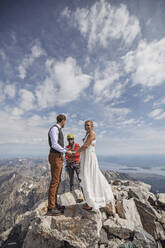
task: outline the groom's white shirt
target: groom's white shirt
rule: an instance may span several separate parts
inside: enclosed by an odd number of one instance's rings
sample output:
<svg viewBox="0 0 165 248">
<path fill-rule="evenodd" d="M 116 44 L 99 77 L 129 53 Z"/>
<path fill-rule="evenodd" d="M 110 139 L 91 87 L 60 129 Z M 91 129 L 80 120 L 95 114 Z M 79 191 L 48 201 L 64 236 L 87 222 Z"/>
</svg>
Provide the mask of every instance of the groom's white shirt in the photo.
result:
<svg viewBox="0 0 165 248">
<path fill-rule="evenodd" d="M 64 148 L 58 144 L 58 137 L 59 131 L 57 127 L 56 126 L 52 128 L 51 129 L 49 134 L 51 141 L 51 147 L 61 153 L 65 153 L 67 150 L 68 149 Z M 62 127 L 58 124 L 55 124 L 60 128 Z"/>
</svg>

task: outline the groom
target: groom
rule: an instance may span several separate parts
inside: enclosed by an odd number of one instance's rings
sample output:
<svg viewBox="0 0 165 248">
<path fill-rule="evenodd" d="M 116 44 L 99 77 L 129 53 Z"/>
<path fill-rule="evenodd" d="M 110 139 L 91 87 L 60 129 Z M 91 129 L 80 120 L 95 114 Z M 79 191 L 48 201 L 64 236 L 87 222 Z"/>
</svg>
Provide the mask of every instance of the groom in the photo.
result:
<svg viewBox="0 0 165 248">
<path fill-rule="evenodd" d="M 50 148 L 50 152 L 48 158 L 50 164 L 51 170 L 51 180 L 48 195 L 48 208 L 47 215 L 58 215 L 62 214 L 62 208 L 58 205 L 57 204 L 57 195 L 59 184 L 61 179 L 61 175 L 63 164 L 63 153 L 68 153 L 66 154 L 71 155 L 72 153 L 71 151 L 67 151 L 67 150 L 64 146 L 64 139 L 62 129 L 65 126 L 66 122 L 66 116 L 62 114 L 61 114 L 57 116 L 57 123 L 50 128 L 48 134 L 48 139 Z"/>
</svg>

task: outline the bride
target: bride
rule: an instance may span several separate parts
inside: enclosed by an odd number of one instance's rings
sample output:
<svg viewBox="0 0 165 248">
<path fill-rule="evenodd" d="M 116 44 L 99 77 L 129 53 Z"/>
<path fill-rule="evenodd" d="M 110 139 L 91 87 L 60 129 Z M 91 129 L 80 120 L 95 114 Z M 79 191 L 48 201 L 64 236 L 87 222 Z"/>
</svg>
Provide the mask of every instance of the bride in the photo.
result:
<svg viewBox="0 0 165 248">
<path fill-rule="evenodd" d="M 87 120 L 86 122 L 85 120 L 85 125 L 86 135 L 84 139 L 84 143 L 77 152 L 72 152 L 75 154 L 79 152 L 81 152 L 80 168 L 80 174 L 81 184 L 86 202 L 83 206 L 84 209 L 89 210 L 96 210 L 102 207 L 105 207 L 107 203 L 111 202 L 112 201 L 114 197 L 111 188 L 106 179 L 103 175 L 99 168 L 98 162 L 95 151 L 96 138 L 96 134 L 93 130 L 93 123 L 91 120 Z"/>
</svg>

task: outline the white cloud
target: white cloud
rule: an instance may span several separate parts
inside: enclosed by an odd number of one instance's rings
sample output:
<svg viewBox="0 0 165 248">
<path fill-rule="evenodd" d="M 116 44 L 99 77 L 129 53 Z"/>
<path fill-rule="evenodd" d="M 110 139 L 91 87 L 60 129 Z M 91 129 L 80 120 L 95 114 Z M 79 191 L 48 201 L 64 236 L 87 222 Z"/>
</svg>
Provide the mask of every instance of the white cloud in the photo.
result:
<svg viewBox="0 0 165 248">
<path fill-rule="evenodd" d="M 1 49 L 0 50 L 0 55 L 4 61 L 7 59 L 5 52 Z"/>
<path fill-rule="evenodd" d="M 104 116 L 107 121 L 107 123 L 108 127 L 117 128 L 123 128 L 129 126 L 132 128 L 137 127 L 139 127 L 143 125 L 143 120 L 139 119 L 134 119 L 136 118 L 131 117 L 132 113 L 131 109 L 124 107 L 120 107 L 122 108 L 116 107 L 115 107 L 108 106 L 104 107 Z"/>
<path fill-rule="evenodd" d="M 157 108 L 159 109 L 156 109 L 149 113 L 149 117 L 153 118 L 154 120 L 158 120 L 165 119 L 165 111 L 161 108 Z"/>
<path fill-rule="evenodd" d="M 4 92 L 3 83 L 4 82 L 0 81 L 0 103 L 2 103 L 4 101 L 5 97 Z"/>
<path fill-rule="evenodd" d="M 27 69 L 32 65 L 35 60 L 36 59 L 46 54 L 45 51 L 41 48 L 39 44 L 35 44 L 31 49 L 31 53 L 27 55 L 26 54 L 22 62 L 18 67 L 19 75 L 20 78 L 23 79 L 26 77 Z"/>
<path fill-rule="evenodd" d="M 24 79 L 26 76 L 26 70 L 29 65 L 28 61 L 24 59 L 24 60 L 21 65 L 19 65 L 18 69 L 19 73 L 19 77 L 22 79 Z"/>
<path fill-rule="evenodd" d="M 88 46 L 90 49 L 94 47 L 96 43 L 97 43 L 106 48 L 110 39 L 122 39 L 127 44 L 131 44 L 140 32 L 140 27 L 138 19 L 134 15 L 130 15 L 126 5 L 122 4 L 118 7 L 111 6 L 111 4 L 104 0 L 100 0 L 95 3 L 90 9 L 84 8 L 77 8 L 75 12 L 71 12 L 68 8 L 65 8 L 61 15 L 68 18 L 74 26 L 78 27 L 78 28 L 83 36 L 88 39 Z"/>
<path fill-rule="evenodd" d="M 35 144 L 39 144 L 40 146 L 45 145 L 45 151 L 49 152 L 48 151 L 49 149 L 48 142 L 48 131 L 51 126 L 56 123 L 56 119 L 57 113 L 55 112 L 50 112 L 46 114 L 42 115 L 35 114 L 28 117 L 26 119 L 21 116 L 22 112 L 22 110 L 18 108 L 14 108 L 14 110 L 12 109 L 5 111 L 0 110 L 0 135 L 1 139 L 0 140 L 0 144 L 7 144 L 7 143 L 32 145 Z M 83 127 L 78 125 L 76 120 L 70 124 L 70 120 L 68 118 L 67 123 L 67 124 L 63 131 L 65 139 L 68 133 L 72 133 L 74 134 L 76 138 L 76 142 L 78 142 L 82 143 L 82 139 L 84 136 L 85 131 L 84 131 Z M 26 146 L 24 146 L 25 151 L 26 150 Z"/>
<path fill-rule="evenodd" d="M 17 107 L 14 107 L 12 111 L 12 115 L 17 118 L 18 117 L 19 117 L 25 112 L 23 110 Z"/>
<path fill-rule="evenodd" d="M 20 102 L 19 106 L 22 110 L 27 111 L 35 108 L 34 101 L 35 103 L 35 98 L 32 92 L 28 90 L 25 89 L 21 89 L 19 92 L 20 98 Z"/>
<path fill-rule="evenodd" d="M 103 127 L 97 131 L 97 154 L 107 155 L 122 154 L 160 154 L 164 154 L 165 137 L 164 134 L 165 130 L 162 128 L 152 128 L 147 125 L 142 128 L 138 128 L 134 127 L 134 129 L 123 128 L 121 129 L 122 133 L 118 131 L 115 135 L 111 129 L 111 127 L 108 123 L 107 130 Z M 36 145 L 36 147 L 44 145 L 45 147 L 45 155 L 48 151 L 48 147 L 47 134 L 49 129 L 52 124 L 56 122 L 56 114 L 54 111 L 42 116 L 36 114 L 24 119 L 19 115 L 13 115 L 13 113 L 9 111 L 4 111 L 0 110 L 0 119 L 1 117 L 0 126 L 0 144 L 8 144 L 6 143 L 21 144 L 31 145 Z M 68 133 L 73 133 L 75 136 L 75 141 L 82 145 L 82 139 L 85 134 L 84 125 L 84 121 L 81 121 L 78 126 L 78 122 L 76 119 L 72 123 L 68 118 L 67 124 L 63 131 L 65 139 Z M 124 114 L 122 114 L 122 110 L 121 108 L 117 110 L 115 109 L 112 110 L 113 114 L 117 115 L 122 121 L 126 121 L 127 116 L 130 112 L 130 110 L 126 108 L 123 109 Z M 100 123 L 97 124 L 101 127 Z M 8 135 L 5 135 L 7 131 Z M 19 109 L 16 110 L 19 112 Z M 117 126 L 117 120 L 116 123 Z"/>
<path fill-rule="evenodd" d="M 151 25 L 151 18 L 147 20 L 146 25 L 149 26 Z"/>
<path fill-rule="evenodd" d="M 81 69 L 77 64 L 76 60 L 72 57 L 68 57 L 65 61 L 58 62 L 51 59 L 46 62 L 46 66 L 49 73 L 49 75 L 42 84 L 38 86 L 36 90 L 36 94 L 40 108 L 44 108 L 49 106 L 58 105 L 63 105 L 67 103 L 71 102 L 77 99 L 83 91 L 85 89 L 89 86 L 91 79 L 92 78 L 88 75 L 83 73 Z"/>
<path fill-rule="evenodd" d="M 116 120 L 120 121 L 121 120 L 125 120 L 126 116 L 132 111 L 128 108 L 115 108 L 107 106 L 104 111 L 106 116 L 108 116 L 111 121 Z"/>
<path fill-rule="evenodd" d="M 155 108 L 155 106 L 164 105 L 165 103 L 165 98 L 160 99 L 159 101 L 155 101 L 153 105 Z"/>
<path fill-rule="evenodd" d="M 102 138 L 98 140 L 97 145 L 97 150 L 99 154 L 107 155 L 124 154 L 152 154 L 150 155 L 157 154 L 164 154 L 165 139 L 164 132 L 165 134 L 165 129 L 159 128 L 152 128 L 147 125 L 148 126 L 143 126 L 143 128 L 138 128 L 134 130 L 131 129 L 129 133 L 127 131 L 125 136 L 121 136 L 121 134 L 113 136 L 110 134 L 109 136 L 107 132 Z"/>
<path fill-rule="evenodd" d="M 54 112 L 49 112 L 49 113 L 42 116 L 36 114 L 28 117 L 26 119 L 21 116 L 23 112 L 23 110 L 15 107 L 14 109 L 10 109 L 9 111 L 4 111 L 0 110 L 0 135 L 1 139 L 0 140 L 0 144 L 12 143 L 17 144 L 15 143 L 22 144 L 34 144 L 47 145 L 47 149 L 48 149 L 48 145 L 47 134 L 50 127 L 53 123 L 56 123 L 56 113 Z"/>
<path fill-rule="evenodd" d="M 44 55 L 45 55 L 45 51 L 39 46 L 41 45 L 35 45 L 31 48 L 32 54 L 32 55 L 34 58 L 38 58 Z"/>
<path fill-rule="evenodd" d="M 154 99 L 154 96 L 150 95 L 147 95 L 144 100 L 144 102 L 148 102 L 153 99 Z"/>
<path fill-rule="evenodd" d="M 119 66 L 120 65 L 115 62 L 106 62 L 105 65 L 104 69 L 102 68 L 97 68 L 95 72 L 95 81 L 93 89 L 94 96 L 96 101 L 102 100 L 103 101 L 115 99 L 120 98 L 121 94 L 122 95 L 125 85 L 124 82 L 122 85 L 119 81 L 119 77 L 120 78 L 122 74 Z"/>
<path fill-rule="evenodd" d="M 123 121 L 122 122 L 120 125 L 124 126 L 128 125 L 132 125 L 138 123 L 138 120 L 134 119 L 135 118 L 130 118 L 130 119 Z"/>
<path fill-rule="evenodd" d="M 4 92 L 6 96 L 10 98 L 14 98 L 16 93 L 16 86 L 13 84 L 7 84 L 4 88 Z"/>
<path fill-rule="evenodd" d="M 126 73 L 130 73 L 131 74 L 131 78 L 134 84 L 140 84 L 143 86 L 149 87 L 153 87 L 161 84 L 165 82 L 165 69 L 164 71 L 165 65 L 165 38 L 164 38 L 159 41 L 156 40 L 149 43 L 148 43 L 144 40 L 140 41 L 140 42 L 136 50 L 128 52 L 123 58 L 125 66 L 125 69 Z"/>
<path fill-rule="evenodd" d="M 1 80 L 0 83 L 0 102 L 4 102 L 5 101 L 7 97 L 12 99 L 13 98 L 15 97 L 16 91 L 16 86 L 13 84 L 4 84 Z"/>
</svg>

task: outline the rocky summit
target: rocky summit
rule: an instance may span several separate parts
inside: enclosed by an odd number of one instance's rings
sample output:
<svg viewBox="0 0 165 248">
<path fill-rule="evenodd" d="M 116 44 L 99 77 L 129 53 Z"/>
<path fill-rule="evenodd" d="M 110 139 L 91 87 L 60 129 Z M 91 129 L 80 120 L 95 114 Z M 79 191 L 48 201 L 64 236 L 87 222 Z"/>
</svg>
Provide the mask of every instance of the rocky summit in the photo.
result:
<svg viewBox="0 0 165 248">
<path fill-rule="evenodd" d="M 112 187 L 115 199 L 105 207 L 97 211 L 87 211 L 82 208 L 83 202 L 78 203 L 80 199 L 84 199 L 81 191 L 77 189 L 72 192 L 63 192 L 58 195 L 58 203 L 65 206 L 64 214 L 57 216 L 46 216 L 47 206 L 47 199 L 41 199 L 28 211 L 16 217 L 14 226 L 1 234 L 2 248 L 12 247 L 35 248 L 63 248 L 65 247 L 90 248 L 165 248 L 165 194 L 154 194 L 150 192 L 150 185 L 138 181 L 134 181 L 129 178 L 122 178 L 114 176 L 113 172 L 107 172 L 107 178 Z"/>
</svg>

